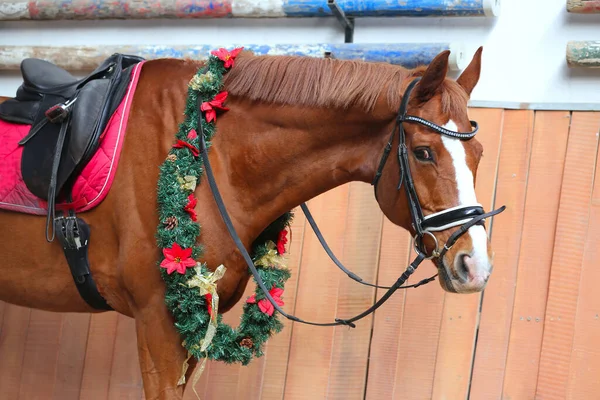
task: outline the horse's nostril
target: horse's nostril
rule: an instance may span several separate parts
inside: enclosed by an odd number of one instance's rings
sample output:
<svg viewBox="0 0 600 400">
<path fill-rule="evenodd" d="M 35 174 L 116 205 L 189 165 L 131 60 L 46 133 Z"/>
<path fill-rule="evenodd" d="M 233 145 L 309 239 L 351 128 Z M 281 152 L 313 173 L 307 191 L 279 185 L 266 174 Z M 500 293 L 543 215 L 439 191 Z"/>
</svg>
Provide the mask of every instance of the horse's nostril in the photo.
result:
<svg viewBox="0 0 600 400">
<path fill-rule="evenodd" d="M 457 262 L 455 263 L 456 271 L 458 277 L 461 282 L 465 283 L 468 281 L 469 273 L 468 260 L 471 258 L 467 255 L 458 255 L 457 258 Z"/>
</svg>

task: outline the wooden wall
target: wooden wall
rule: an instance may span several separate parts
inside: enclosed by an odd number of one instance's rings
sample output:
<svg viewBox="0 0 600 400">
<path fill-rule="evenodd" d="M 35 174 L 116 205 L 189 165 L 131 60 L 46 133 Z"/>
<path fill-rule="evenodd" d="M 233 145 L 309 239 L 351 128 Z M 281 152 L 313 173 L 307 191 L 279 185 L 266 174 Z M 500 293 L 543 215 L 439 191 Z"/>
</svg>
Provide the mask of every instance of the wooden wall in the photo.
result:
<svg viewBox="0 0 600 400">
<path fill-rule="evenodd" d="M 600 179 L 595 175 L 600 113 L 588 112 L 471 109 L 471 116 L 482 126 L 478 137 L 486 149 L 478 174 L 477 194 L 486 208 L 507 204 L 507 211 L 495 218 L 490 230 L 495 253 L 495 271 L 484 294 L 462 295 L 444 293 L 437 282 L 397 294 L 374 315 L 359 322 L 356 329 L 316 327 L 287 323 L 285 330 L 270 341 L 266 355 L 245 368 L 210 362 L 196 387 L 201 399 L 468 399 L 595 399 L 600 391 L 600 295 L 600 268 L 596 267 L 600 245 Z M 5 399 L 143 399 L 132 320 L 112 313 L 91 316 L 49 313 L 0 304 L 0 398 Z M 391 284 L 404 268 L 411 254 L 409 235 L 384 220 L 375 203 L 370 186 L 359 183 L 342 186 L 311 201 L 309 205 L 333 249 L 350 268 L 368 281 Z M 353 315 L 369 306 L 382 293 L 354 283 L 332 265 L 300 214 L 295 217 L 290 265 L 294 272 L 284 296 L 286 310 L 315 321 Z M 412 282 L 432 274 L 433 266 L 426 262 L 416 273 Z M 226 315 L 227 322 L 236 323 L 240 308 Z M 190 389 L 184 398 L 196 399 Z"/>
</svg>

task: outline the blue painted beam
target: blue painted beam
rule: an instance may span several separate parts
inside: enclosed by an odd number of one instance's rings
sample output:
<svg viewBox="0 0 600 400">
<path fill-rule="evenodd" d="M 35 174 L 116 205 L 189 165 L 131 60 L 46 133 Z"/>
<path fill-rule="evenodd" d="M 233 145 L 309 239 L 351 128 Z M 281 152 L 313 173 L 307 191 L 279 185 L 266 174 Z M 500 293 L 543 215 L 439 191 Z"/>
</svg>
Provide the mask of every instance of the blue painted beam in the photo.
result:
<svg viewBox="0 0 600 400">
<path fill-rule="evenodd" d="M 0 0 L 0 20 L 63 20 L 126 19 L 150 19 L 163 18 L 168 19 L 235 18 L 327 17 L 333 16 L 326 0 L 164 0 Z M 486 16 L 491 17 L 499 15 L 501 0 L 336 0 L 339 6 L 348 17 L 400 17 Z"/>
<path fill-rule="evenodd" d="M 66 47 L 6 46 L 0 46 L 0 70 L 18 70 L 22 59 L 30 57 L 40 58 L 54 63 L 63 68 L 74 71 L 93 69 L 106 58 L 115 52 L 138 55 L 147 59 L 172 58 L 205 59 L 211 51 L 219 47 L 232 48 L 242 46 L 258 55 L 291 55 L 317 57 L 323 57 L 327 55 L 340 59 L 351 60 L 360 60 L 372 62 L 385 62 L 412 68 L 416 66 L 429 64 L 436 55 L 445 50 L 451 50 L 450 69 L 459 71 L 465 67 L 464 51 L 461 44 L 453 43 L 421 43 L 359 44 L 348 43 L 334 44 L 313 44 L 312 45 L 294 44 L 263 45 L 249 44 L 230 44 L 221 46 L 213 45 L 183 46 L 160 46 L 152 45 L 130 46 L 106 46 L 88 47 L 84 46 Z"/>
<path fill-rule="evenodd" d="M 352 0 L 336 0 L 345 14 L 351 17 L 396 17 L 400 16 L 419 17 L 464 16 L 497 16 L 500 6 L 500 0 L 406 0 L 402 1 Z M 284 11 L 287 17 L 300 17 L 333 16 L 327 4 L 327 0 L 286 0 L 284 4 Z"/>
</svg>

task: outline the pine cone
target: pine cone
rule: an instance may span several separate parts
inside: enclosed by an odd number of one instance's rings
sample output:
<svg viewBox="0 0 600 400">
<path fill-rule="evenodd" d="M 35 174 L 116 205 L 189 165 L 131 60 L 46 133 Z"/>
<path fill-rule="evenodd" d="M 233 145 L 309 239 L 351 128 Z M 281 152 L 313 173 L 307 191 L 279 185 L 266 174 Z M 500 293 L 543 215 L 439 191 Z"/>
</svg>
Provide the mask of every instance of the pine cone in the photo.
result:
<svg viewBox="0 0 600 400">
<path fill-rule="evenodd" d="M 172 217 L 165 218 L 167 219 L 162 223 L 165 225 L 165 229 L 170 230 L 171 230 L 177 227 L 178 225 L 178 220 L 176 217 L 172 216 Z"/>
<path fill-rule="evenodd" d="M 245 338 L 241 340 L 240 345 L 242 347 L 244 347 L 250 349 L 254 346 L 253 340 L 249 338 Z"/>
<path fill-rule="evenodd" d="M 177 160 L 177 156 L 175 154 L 171 154 L 167 156 L 167 160 L 171 162 L 175 162 Z"/>
</svg>

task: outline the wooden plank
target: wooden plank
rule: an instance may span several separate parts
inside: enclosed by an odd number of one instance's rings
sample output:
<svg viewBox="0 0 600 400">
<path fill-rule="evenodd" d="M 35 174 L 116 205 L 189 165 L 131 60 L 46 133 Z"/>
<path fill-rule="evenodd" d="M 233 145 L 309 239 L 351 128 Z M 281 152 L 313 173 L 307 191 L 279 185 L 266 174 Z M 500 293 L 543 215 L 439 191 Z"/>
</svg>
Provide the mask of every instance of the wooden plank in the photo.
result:
<svg viewBox="0 0 600 400">
<path fill-rule="evenodd" d="M 437 54 L 445 50 L 452 50 L 449 66 L 453 70 L 460 70 L 466 67 L 468 61 L 461 43 L 373 43 L 361 44 L 339 43 L 297 44 L 240 44 L 236 43 L 222 44 L 215 43 L 203 45 L 135 45 L 63 46 L 0 46 L 0 70 L 19 70 L 21 61 L 25 58 L 32 57 L 44 59 L 70 71 L 91 71 L 113 53 L 137 55 L 149 60 L 160 58 L 177 58 L 203 60 L 215 49 L 221 47 L 231 48 L 242 46 L 258 55 L 275 54 L 286 55 L 297 55 L 313 57 L 323 57 L 328 53 L 339 59 L 352 60 L 363 60 L 371 62 L 385 62 L 412 68 L 422 64 L 429 64 Z"/>
<path fill-rule="evenodd" d="M 0 330 L 2 327 L 3 318 L 4 314 L 4 311 L 7 305 L 7 303 L 0 301 Z"/>
<path fill-rule="evenodd" d="M 586 241 L 584 248 L 583 261 L 577 304 L 569 379 L 566 398 L 571 400 L 584 399 L 591 399 L 598 396 L 600 392 L 600 346 L 600 296 L 597 285 L 600 280 L 600 271 L 597 267 L 597 261 L 600 254 L 600 175 L 596 173 L 595 175 L 588 229 Z M 600 152 L 596 159 L 596 167 L 600 161 Z"/>
<path fill-rule="evenodd" d="M 495 254 L 494 263 L 495 269 L 484 292 L 470 392 L 470 398 L 476 399 L 501 398 L 502 388 L 510 328 L 520 244 L 522 233 L 523 214 L 533 129 L 533 112 L 526 110 L 506 110 L 504 114 L 504 119 L 495 206 L 507 205 L 506 211 L 493 220 L 492 244 Z"/>
<path fill-rule="evenodd" d="M 117 400 L 120 399 L 139 399 L 143 391 L 142 379 L 138 356 L 135 320 L 123 315 L 118 316 L 113 358 L 112 363 L 108 398 Z"/>
<path fill-rule="evenodd" d="M 600 13 L 600 0 L 567 0 L 567 11 L 573 13 L 591 14 L 592 13 Z"/>
<path fill-rule="evenodd" d="M 580 67 L 585 68 L 600 68 L 600 40 L 594 41 L 569 41 L 567 45 L 566 55 L 567 63 L 570 68 Z"/>
<path fill-rule="evenodd" d="M 444 292 L 437 282 L 407 291 L 404 306 L 401 329 L 398 334 L 399 342 L 394 391 L 394 399 L 431 399 L 441 320 L 443 308 Z M 432 275 L 437 269 L 430 260 L 423 263 L 413 275 L 412 282 L 417 282 Z M 414 258 L 414 252 L 409 256 Z M 402 265 L 399 270 L 406 268 Z"/>
<path fill-rule="evenodd" d="M 312 398 L 317 399 L 326 398 L 333 343 L 334 328 L 330 327 L 321 327 L 294 323 L 293 327 L 288 370 L 286 381 L 284 399 L 289 400 Z M 323 250 L 315 235 L 305 235 L 304 239 L 296 307 L 296 315 L 305 320 L 324 322 L 333 321 L 337 316 L 336 308 L 338 297 L 339 280 L 343 277 Z M 348 201 L 349 185 L 343 185 L 317 197 L 309 202 L 309 207 L 323 234 L 327 239 L 334 254 L 343 254 L 344 235 Z"/>
<path fill-rule="evenodd" d="M 63 314 L 60 340 L 57 363 L 53 398 L 64 400 L 78 400 L 80 394 L 90 321 L 92 315 L 85 313 L 70 313 Z"/>
<path fill-rule="evenodd" d="M 396 371 L 396 367 L 403 355 L 398 353 L 401 329 L 404 312 L 403 312 L 406 290 L 402 290 L 397 292 L 383 305 L 374 313 L 373 334 L 369 359 L 369 366 L 367 383 L 366 400 L 392 399 L 394 392 Z M 410 235 L 406 230 L 391 223 L 388 219 L 384 217 L 380 254 L 378 277 L 378 285 L 390 286 L 397 280 L 403 269 L 410 262 L 409 257 L 413 255 Z M 386 290 L 377 289 L 377 300 L 382 297 Z M 410 278 L 410 283 L 417 282 L 414 278 Z M 433 282 L 429 285 L 438 285 Z"/>
<path fill-rule="evenodd" d="M 535 127 L 524 215 L 523 230 L 519 256 L 517 282 L 503 390 L 503 398 L 512 399 L 534 399 L 535 393 L 542 339 L 548 287 L 560 197 L 570 121 L 570 112 L 538 112 L 535 117 Z"/>
<path fill-rule="evenodd" d="M 209 361 L 210 369 L 210 375 L 206 382 L 206 392 L 205 397 L 209 399 L 236 399 L 237 388 L 238 384 L 238 377 L 242 367 L 238 364 L 227 364 L 223 362 Z M 252 282 L 246 288 L 245 293 L 242 298 L 231 310 L 223 315 L 223 322 L 233 326 L 238 326 L 242 312 L 242 307 L 247 296 L 251 295 L 254 289 Z M 185 392 L 192 392 L 192 399 L 196 397 L 190 389 Z"/>
<path fill-rule="evenodd" d="M 8 399 L 17 399 L 19 396 L 20 385 L 26 341 L 31 311 L 29 308 L 22 307 L 10 304 L 6 304 L 4 314 L 2 329 L 0 333 L 0 392 L 2 396 Z"/>
<path fill-rule="evenodd" d="M 589 223 L 589 207 L 592 191 L 598 141 L 598 129 L 600 125 L 600 113 L 573 112 L 567 150 L 556 233 L 556 242 L 554 247 L 545 319 L 536 397 L 547 399 L 564 399 L 566 395 L 574 332 L 575 318 L 583 257 L 583 248 Z"/>
<path fill-rule="evenodd" d="M 90 323 L 81 388 L 80 398 L 88 400 L 104 400 L 108 399 L 111 371 L 113 360 L 118 318 L 119 315 L 115 312 L 106 312 L 92 315 Z"/>
<path fill-rule="evenodd" d="M 20 386 L 19 397 L 25 399 L 45 398 L 54 391 L 55 378 L 61 332 L 62 320 L 62 314 L 54 312 L 44 311 L 33 309 L 31 313 L 27 334 L 27 338 L 24 351 L 23 366 Z"/>
<path fill-rule="evenodd" d="M 276 400 L 283 399 L 293 327 L 293 323 L 285 318 L 281 318 L 285 328 L 270 340 L 267 347 L 265 362 L 262 372 L 262 383 L 259 398 L 263 400 Z M 290 312 L 295 313 L 298 285 L 298 280 L 301 272 L 300 269 L 301 264 L 304 235 L 313 235 L 310 227 L 306 231 L 306 220 L 299 207 L 295 212 L 292 228 L 291 240 L 288 244 L 288 252 L 286 257 L 288 260 L 288 267 L 292 271 L 292 275 L 286 284 L 284 301 L 285 301 L 284 309 Z M 240 399 L 239 393 L 240 389 L 238 389 L 238 396 Z"/>
<path fill-rule="evenodd" d="M 458 399 L 467 397 L 472 365 L 476 330 L 479 319 L 479 306 L 481 297 L 479 294 L 465 295 L 445 293 L 444 307 L 443 311 L 440 337 L 437 353 L 433 391 L 433 398 L 441 398 Z M 478 121 L 480 128 L 477 138 L 483 146 L 484 154 L 478 168 L 476 182 L 476 190 L 477 198 L 486 210 L 491 210 L 494 204 L 495 190 L 502 130 L 503 110 L 499 109 L 470 109 L 469 113 L 471 119 Z M 486 226 L 489 235 L 493 226 L 488 222 Z"/>
<path fill-rule="evenodd" d="M 351 182 L 348 211 L 345 233 L 343 258 L 346 267 L 368 282 L 375 282 L 378 269 L 379 248 L 382 230 L 383 215 L 373 194 L 373 186 L 360 182 Z M 360 399 L 364 398 L 373 317 L 370 315 L 356 322 L 356 328 L 335 327 L 327 399 Z M 374 302 L 375 289 L 358 283 L 348 278 L 340 271 L 336 271 L 341 277 L 337 305 L 337 315 L 341 318 L 347 318 L 357 315 L 372 306 Z"/>
</svg>

